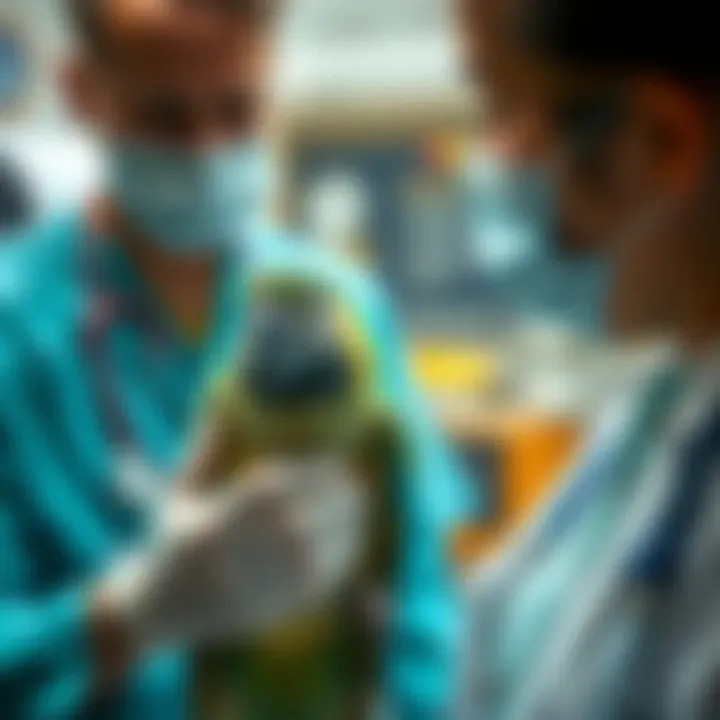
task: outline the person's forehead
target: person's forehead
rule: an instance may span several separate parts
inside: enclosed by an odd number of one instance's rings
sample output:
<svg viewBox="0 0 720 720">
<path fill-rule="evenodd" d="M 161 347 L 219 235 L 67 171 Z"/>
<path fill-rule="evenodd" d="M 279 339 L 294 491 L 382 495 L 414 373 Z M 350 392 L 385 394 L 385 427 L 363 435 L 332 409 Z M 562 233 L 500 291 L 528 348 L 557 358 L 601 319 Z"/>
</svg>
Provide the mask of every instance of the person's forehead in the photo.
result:
<svg viewBox="0 0 720 720">
<path fill-rule="evenodd" d="M 111 63 L 116 66 L 150 75 L 163 73 L 180 75 L 226 70 L 234 72 L 242 71 L 251 72 L 263 59 L 267 41 L 267 31 L 259 25 L 244 21 L 221 12 L 212 12 L 171 0 L 108 0 L 104 22 L 104 38 Z"/>
</svg>

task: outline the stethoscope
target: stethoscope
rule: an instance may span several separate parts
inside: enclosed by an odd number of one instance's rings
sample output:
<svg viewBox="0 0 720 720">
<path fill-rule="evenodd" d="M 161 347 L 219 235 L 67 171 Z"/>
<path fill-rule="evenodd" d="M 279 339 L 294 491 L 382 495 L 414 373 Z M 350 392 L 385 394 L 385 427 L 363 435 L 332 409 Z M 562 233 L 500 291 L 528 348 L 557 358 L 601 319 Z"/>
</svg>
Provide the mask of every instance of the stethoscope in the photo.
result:
<svg viewBox="0 0 720 720">
<path fill-rule="evenodd" d="M 119 288 L 109 266 L 111 248 L 100 239 L 85 236 L 81 253 L 81 276 L 86 288 L 86 305 L 81 327 L 81 344 L 87 359 L 89 378 L 100 416 L 100 421 L 108 437 L 111 451 L 115 453 L 117 466 L 117 487 L 124 500 L 137 508 L 151 511 L 165 501 L 170 489 L 166 481 L 177 469 L 173 460 L 168 467 L 163 461 L 152 463 L 126 408 L 113 354 L 113 339 L 116 328 L 124 322 L 139 332 L 141 345 L 149 351 L 149 357 L 158 360 L 173 353 L 177 343 L 166 323 L 158 317 L 157 310 L 141 298 L 130 297 Z M 257 252 L 246 242 L 226 250 L 220 266 L 232 275 L 223 279 L 221 305 L 231 302 L 234 316 L 243 317 L 247 298 L 236 290 L 245 286 L 242 280 Z M 159 412 L 168 427 L 172 427 L 181 418 L 189 414 L 188 407 L 182 407 L 166 393 L 159 391 L 153 396 Z M 221 332 L 220 347 L 212 346 L 206 350 L 198 371 L 202 377 L 212 376 L 214 358 L 224 356 L 225 351 Z M 154 378 L 149 381 L 154 384 L 160 378 Z"/>
<path fill-rule="evenodd" d="M 112 351 L 114 331 L 122 321 L 131 324 L 140 334 L 142 343 L 152 346 L 157 354 L 170 347 L 170 340 L 151 309 L 113 289 L 113 282 L 107 273 L 107 250 L 102 243 L 86 238 L 82 254 L 82 275 L 86 288 L 84 316 L 81 321 L 81 345 L 87 361 L 88 377 L 102 427 L 107 436 L 111 453 L 114 457 L 117 488 L 122 501 L 133 509 L 149 512 L 160 504 L 167 493 L 166 483 L 161 480 L 163 469 L 151 461 L 125 406 Z M 166 417 L 174 411 L 158 392 L 159 411 Z"/>
</svg>

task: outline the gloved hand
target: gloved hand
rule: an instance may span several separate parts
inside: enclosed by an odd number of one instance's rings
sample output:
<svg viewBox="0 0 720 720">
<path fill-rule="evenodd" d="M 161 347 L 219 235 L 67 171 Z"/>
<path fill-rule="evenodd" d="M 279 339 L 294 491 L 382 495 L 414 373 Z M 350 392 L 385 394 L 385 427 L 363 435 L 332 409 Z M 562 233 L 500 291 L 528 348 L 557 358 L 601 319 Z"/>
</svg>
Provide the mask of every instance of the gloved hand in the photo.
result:
<svg viewBox="0 0 720 720">
<path fill-rule="evenodd" d="M 367 503 L 362 486 L 345 465 L 330 458 L 317 458 L 298 461 L 281 460 L 263 463 L 223 489 L 210 494 L 186 490 L 174 497 L 161 522 L 157 540 L 148 552 L 129 560 L 113 573 L 102 588 L 103 601 L 125 620 L 138 648 L 176 642 L 191 643 L 256 632 L 285 619 L 328 594 L 350 576 L 363 550 Z"/>
</svg>

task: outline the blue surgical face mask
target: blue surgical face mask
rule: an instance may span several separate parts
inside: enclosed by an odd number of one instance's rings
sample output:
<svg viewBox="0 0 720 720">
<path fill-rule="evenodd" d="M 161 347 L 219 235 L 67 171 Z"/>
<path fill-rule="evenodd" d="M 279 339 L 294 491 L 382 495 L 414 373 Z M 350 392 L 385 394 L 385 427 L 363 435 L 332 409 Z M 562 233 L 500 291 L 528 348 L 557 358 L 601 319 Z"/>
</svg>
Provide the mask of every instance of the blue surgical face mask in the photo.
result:
<svg viewBox="0 0 720 720">
<path fill-rule="evenodd" d="M 471 207 L 472 239 L 472 253 L 480 279 L 487 289 L 491 304 L 504 314 L 522 320 L 536 318 L 557 323 L 579 333 L 596 335 L 602 331 L 610 289 L 609 265 L 598 258 L 572 258 L 562 251 L 559 242 L 558 205 L 556 189 L 550 168 L 538 163 L 510 163 L 496 157 L 484 155 L 472 160 L 467 175 Z"/>
<path fill-rule="evenodd" d="M 485 155 L 471 163 L 468 172 L 473 207 L 472 250 L 474 258 L 484 272 L 498 277 L 514 273 L 533 264 L 546 255 L 555 227 L 555 203 L 554 188 L 545 169 L 538 165 L 511 165 L 491 156 Z"/>
<path fill-rule="evenodd" d="M 270 186 L 267 158 L 260 143 L 245 142 L 196 150 L 172 148 L 140 143 L 118 143 L 111 149 L 110 168 L 110 189 L 114 199 L 131 222 L 151 240 L 172 251 L 191 254 L 215 250 L 239 243 L 249 223 L 255 221 L 265 208 Z"/>
</svg>

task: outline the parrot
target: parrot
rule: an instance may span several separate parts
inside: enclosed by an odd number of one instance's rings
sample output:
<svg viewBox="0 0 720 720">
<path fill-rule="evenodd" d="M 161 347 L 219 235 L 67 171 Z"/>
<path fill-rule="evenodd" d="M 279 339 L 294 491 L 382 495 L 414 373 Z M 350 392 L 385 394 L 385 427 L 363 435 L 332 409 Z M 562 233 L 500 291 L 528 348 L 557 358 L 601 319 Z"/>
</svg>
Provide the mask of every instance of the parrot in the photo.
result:
<svg viewBox="0 0 720 720">
<path fill-rule="evenodd" d="M 364 336 L 362 324 L 336 287 L 319 279 L 278 273 L 258 277 L 251 283 L 247 332 L 233 360 L 215 378 L 202 405 L 198 430 L 184 477 L 190 487 L 207 487 L 242 481 L 243 469 L 266 458 L 332 455 L 344 459 L 368 487 L 371 510 L 367 547 L 355 576 L 330 600 L 278 628 L 246 638 L 196 649 L 193 659 L 194 716 L 196 720 L 360 720 L 366 717 L 379 681 L 384 609 L 399 550 L 397 523 L 393 521 L 394 478 L 401 453 L 402 436 L 387 403 L 379 395 L 369 340 Z"/>
</svg>

